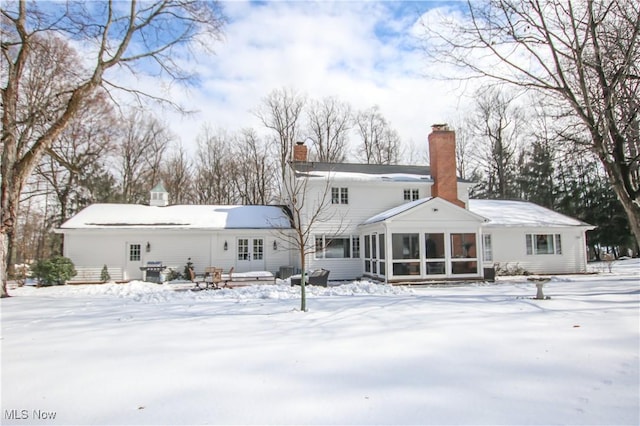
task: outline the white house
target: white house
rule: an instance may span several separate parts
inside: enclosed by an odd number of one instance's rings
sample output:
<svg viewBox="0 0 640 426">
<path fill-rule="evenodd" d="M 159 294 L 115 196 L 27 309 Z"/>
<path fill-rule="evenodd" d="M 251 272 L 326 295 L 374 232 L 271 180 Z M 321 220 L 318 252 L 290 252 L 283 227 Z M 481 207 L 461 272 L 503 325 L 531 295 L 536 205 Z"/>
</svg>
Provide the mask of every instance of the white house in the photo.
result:
<svg viewBox="0 0 640 426">
<path fill-rule="evenodd" d="M 364 276 L 389 282 L 474 279 L 492 278 L 495 266 L 520 268 L 532 273 L 578 273 L 586 271 L 586 249 L 585 234 L 592 226 L 528 202 L 496 200 L 468 200 L 468 190 L 472 183 L 456 178 L 455 133 L 445 125 L 434 125 L 429 136 L 430 166 L 375 165 L 311 162 L 307 160 L 307 148 L 302 142 L 295 146 L 289 172 L 292 179 L 303 180 L 306 200 L 327 200 L 324 209 L 332 213 L 311 226 L 311 252 L 306 259 L 307 269 L 330 269 L 330 279 L 347 280 Z M 159 186 L 152 190 L 150 205 L 97 204 L 88 207 L 64 223 L 58 231 L 64 234 L 64 255 L 72 259 L 77 268 L 99 276 L 99 271 L 105 264 L 124 279 L 141 279 L 140 267 L 150 261 L 158 261 L 168 266 L 180 267 L 190 258 L 198 272 L 207 266 L 234 267 L 236 271 L 265 270 L 277 273 L 282 266 L 299 267 L 299 256 L 288 248 L 281 234 L 292 231 L 289 213 L 283 206 L 170 206 L 165 189 Z M 317 204 L 309 203 L 304 208 L 303 217 L 312 217 Z"/>
<path fill-rule="evenodd" d="M 257 271 L 277 271 L 280 265 L 289 265 L 289 252 L 278 246 L 278 233 L 290 229 L 290 220 L 284 208 L 277 206 L 162 205 L 168 198 L 165 189 L 158 185 L 151 193 L 151 205 L 95 204 L 84 209 L 63 224 L 58 231 L 64 235 L 64 256 L 71 258 L 82 279 L 98 279 L 103 266 L 107 265 L 112 279 L 140 279 L 144 276 L 141 268 L 151 262 L 158 262 L 181 272 L 189 258 L 198 272 L 209 266 L 221 267 L 227 270 L 234 266 L 236 272 Z"/>
<path fill-rule="evenodd" d="M 407 166 L 321 163 L 307 161 L 307 148 L 300 143 L 294 149 L 294 160 L 291 164 L 292 173 L 299 179 L 307 179 L 306 190 L 317 195 L 306 198 L 318 198 L 326 191 L 333 213 L 332 219 L 318 224 L 314 227 L 315 253 L 305 260 L 310 269 L 323 268 L 330 270 L 332 279 L 350 279 L 363 275 L 390 282 L 466 279 L 481 279 L 493 276 L 494 266 L 517 268 L 533 273 L 578 273 L 586 271 L 586 250 L 585 231 L 594 227 L 529 202 L 496 200 L 468 200 L 468 190 L 472 183 L 456 178 L 455 133 L 445 125 L 434 125 L 429 138 L 430 166 Z M 313 212 L 307 211 L 305 216 L 311 216 Z"/>
</svg>

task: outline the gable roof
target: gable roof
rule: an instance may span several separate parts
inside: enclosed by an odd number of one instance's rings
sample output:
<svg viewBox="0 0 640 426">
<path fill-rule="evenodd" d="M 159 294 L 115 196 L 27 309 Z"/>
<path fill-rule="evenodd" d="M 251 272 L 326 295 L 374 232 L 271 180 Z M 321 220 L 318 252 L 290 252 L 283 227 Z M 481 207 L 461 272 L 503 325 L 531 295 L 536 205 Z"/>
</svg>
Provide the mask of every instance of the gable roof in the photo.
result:
<svg viewBox="0 0 640 426">
<path fill-rule="evenodd" d="M 458 206 L 441 198 L 428 197 L 408 202 L 382 212 L 364 221 L 361 225 L 366 225 L 385 221 L 428 203 L 439 203 L 448 205 L 463 212 L 474 219 L 483 222 L 487 220 L 480 215 Z"/>
<path fill-rule="evenodd" d="M 209 229 L 213 230 L 230 229 L 285 229 L 291 227 L 290 220 L 283 207 L 278 206 L 200 205 L 177 205 L 162 207 L 154 206 L 122 204 L 94 204 L 84 209 L 61 225 L 60 229 L 172 229 Z"/>
<path fill-rule="evenodd" d="M 379 222 L 383 222 L 397 215 L 423 204 L 433 198 L 427 197 L 402 204 L 373 216 L 364 221 L 362 225 L 375 223 Z"/>
<path fill-rule="evenodd" d="M 480 219 L 485 219 L 485 226 L 555 227 L 580 226 L 593 228 L 593 226 L 586 223 L 530 202 L 505 200 L 469 200 L 469 207 L 468 212 Z M 429 202 L 439 200 L 443 202 L 447 202 L 439 198 L 425 198 L 402 204 L 373 216 L 363 222 L 362 225 L 382 222 Z"/>
<path fill-rule="evenodd" d="M 535 226 L 539 227 L 582 226 L 594 228 L 593 226 L 581 221 L 527 201 L 497 200 L 487 200 L 471 199 L 468 205 L 470 210 L 489 219 L 487 226 Z"/>
</svg>

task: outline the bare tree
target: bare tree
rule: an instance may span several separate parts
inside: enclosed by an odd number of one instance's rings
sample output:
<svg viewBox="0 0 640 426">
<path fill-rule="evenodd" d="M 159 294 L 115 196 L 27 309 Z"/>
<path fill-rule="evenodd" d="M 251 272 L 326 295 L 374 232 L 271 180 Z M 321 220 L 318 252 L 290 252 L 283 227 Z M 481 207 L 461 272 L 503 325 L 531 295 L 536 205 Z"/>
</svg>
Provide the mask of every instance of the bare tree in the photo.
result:
<svg viewBox="0 0 640 426">
<path fill-rule="evenodd" d="M 238 198 L 234 190 L 235 171 L 236 167 L 231 150 L 231 137 L 224 131 L 216 131 L 206 124 L 198 137 L 198 148 L 197 155 L 194 165 L 194 186 L 197 204 L 235 204 Z"/>
<path fill-rule="evenodd" d="M 287 163 L 291 160 L 292 150 L 296 142 L 300 140 L 300 121 L 306 102 L 306 98 L 292 89 L 283 88 L 272 91 L 263 101 L 261 106 L 255 113 L 265 127 L 271 130 L 275 133 L 273 141 L 277 148 L 280 172 L 279 178 L 283 181 L 286 175 Z"/>
<path fill-rule="evenodd" d="M 171 153 L 161 165 L 160 172 L 160 179 L 164 185 L 169 194 L 171 204 L 189 204 L 195 202 L 196 198 L 193 188 L 193 175 L 192 164 L 185 149 L 181 145 Z"/>
<path fill-rule="evenodd" d="M 456 147 L 456 168 L 458 176 L 463 179 L 471 179 L 474 168 L 473 160 L 475 145 L 475 139 L 473 133 L 473 125 L 471 122 L 470 112 L 469 115 L 463 114 L 448 121 L 452 128 L 455 129 Z"/>
<path fill-rule="evenodd" d="M 148 201 L 148 194 L 150 189 L 160 181 L 160 168 L 164 154 L 171 140 L 171 136 L 168 129 L 154 117 L 144 114 L 140 111 L 133 111 L 122 119 L 124 125 L 120 142 L 116 149 L 116 166 L 120 175 L 122 203 L 143 203 Z"/>
<path fill-rule="evenodd" d="M 350 104 L 341 101 L 334 97 L 328 97 L 318 101 L 312 101 L 307 111 L 309 134 L 316 161 L 339 163 L 344 161 L 346 157 L 348 134 L 352 126 L 352 116 Z"/>
<path fill-rule="evenodd" d="M 399 135 L 389 124 L 382 114 L 378 106 L 375 106 L 366 110 L 358 112 L 355 117 L 355 126 L 361 141 L 357 156 L 368 164 L 397 164 L 401 154 L 400 144 L 401 144 Z"/>
<path fill-rule="evenodd" d="M 60 113 L 64 107 L 64 97 L 51 97 L 49 93 L 64 93 L 77 77 L 73 72 L 73 64 L 79 59 L 75 52 L 67 46 L 64 42 L 57 38 L 34 37 L 32 49 L 34 53 L 25 59 L 24 68 L 21 87 L 24 95 L 17 100 L 15 107 L 17 112 L 16 121 L 16 128 L 19 133 L 19 138 L 14 145 L 2 143 L 3 156 L 11 157 L 14 148 L 17 156 L 28 154 L 29 141 L 46 127 L 50 119 Z M 20 192 L 16 195 L 21 200 L 47 196 L 49 191 L 42 190 L 45 186 L 42 178 L 32 179 L 31 188 L 35 190 L 25 197 L 20 197 Z M 12 263 L 13 231 L 6 227 L 6 256 L 2 259 L 8 268 Z M 15 191 L 16 182 L 9 182 L 6 178 L 8 173 L 15 173 L 15 169 L 3 169 L 0 175 L 7 190 Z M 19 204 L 14 207 L 7 201 L 2 201 L 2 214 L 4 218 L 9 219 L 10 208 L 19 209 Z M 14 227 L 19 223 L 24 224 L 28 221 L 19 221 L 17 214 L 11 223 Z M 26 185 L 30 175 L 25 175 L 22 186 Z M 45 226 L 44 221 L 40 221 L 41 225 Z"/>
<path fill-rule="evenodd" d="M 235 153 L 235 162 L 238 166 L 235 174 L 234 185 L 240 198 L 242 204 L 266 205 L 275 199 L 275 179 L 276 175 L 274 162 L 269 152 L 267 144 L 260 140 L 255 131 L 251 129 L 245 129 L 241 131 L 233 150 Z"/>
<path fill-rule="evenodd" d="M 640 138 L 639 134 L 640 80 L 640 3 L 634 0 L 612 0 L 575 2 L 570 0 L 494 0 L 487 2 L 468 2 L 468 20 L 447 19 L 425 23 L 426 52 L 440 64 L 449 63 L 463 70 L 468 78 L 485 77 L 519 87 L 539 91 L 550 102 L 558 102 L 565 110 L 573 112 L 573 120 L 589 135 L 588 146 L 597 156 L 605 169 L 611 184 L 627 215 L 637 244 L 640 244 Z"/>
<path fill-rule="evenodd" d="M 222 21 L 217 3 L 185 0 L 178 1 L 164 0 L 139 3 L 134 0 L 126 7 L 110 2 L 88 2 L 48 3 L 41 10 L 38 2 L 4 1 L 0 11 L 1 27 L 0 31 L 2 71 L 0 92 L 2 96 L 2 149 L 1 166 L 0 277 L 2 281 L 1 298 L 6 296 L 8 236 L 12 234 L 16 221 L 20 196 L 24 184 L 48 148 L 85 104 L 87 98 L 99 90 L 123 88 L 117 81 L 108 79 L 106 73 L 115 68 L 134 71 L 137 65 L 155 66 L 157 73 L 179 80 L 189 77 L 180 66 L 190 62 L 175 60 L 184 56 L 191 42 L 204 41 L 203 46 L 210 45 L 211 37 L 219 39 Z M 30 65 L 31 58 L 39 53 L 38 46 L 39 40 L 53 38 L 56 33 L 88 46 L 84 56 L 87 62 L 75 60 L 70 69 L 76 76 L 60 91 L 52 79 L 44 97 L 60 104 L 60 108 L 46 111 L 46 120 L 35 125 L 34 120 L 45 112 L 21 107 L 32 104 L 26 84 L 33 69 Z M 137 88 L 128 87 L 132 94 L 143 95 Z M 56 63 L 48 62 L 47 67 Z"/>
<path fill-rule="evenodd" d="M 113 151 L 115 117 L 112 108 L 101 93 L 87 100 L 86 106 L 76 115 L 47 151 L 47 155 L 36 168 L 36 173 L 43 177 L 48 183 L 53 191 L 58 205 L 58 214 L 53 224 L 60 225 L 81 208 L 86 206 L 83 183 L 87 181 L 87 175 L 96 169 L 92 165 L 102 163 L 104 158 Z"/>
<path fill-rule="evenodd" d="M 288 249 L 294 251 L 299 256 L 302 273 L 301 284 L 301 311 L 306 312 L 306 257 L 316 252 L 314 233 L 319 224 L 326 223 L 333 220 L 336 213 L 331 203 L 331 178 L 329 173 L 324 180 L 316 178 L 317 182 L 311 182 L 308 171 L 309 163 L 303 162 L 299 163 L 293 163 L 283 183 L 283 200 L 289 208 L 291 213 L 292 230 L 278 230 L 278 237 Z M 343 230 L 343 221 L 333 231 L 339 235 Z"/>
<path fill-rule="evenodd" d="M 483 88 L 477 92 L 476 101 L 476 110 L 472 122 L 474 135 L 476 139 L 475 150 L 475 160 L 482 171 L 483 177 L 482 181 L 477 189 L 480 195 L 487 198 L 514 198 L 516 194 L 516 170 L 521 138 L 525 129 L 525 120 L 520 108 L 515 103 L 515 99 L 507 93 L 493 88 Z"/>
</svg>

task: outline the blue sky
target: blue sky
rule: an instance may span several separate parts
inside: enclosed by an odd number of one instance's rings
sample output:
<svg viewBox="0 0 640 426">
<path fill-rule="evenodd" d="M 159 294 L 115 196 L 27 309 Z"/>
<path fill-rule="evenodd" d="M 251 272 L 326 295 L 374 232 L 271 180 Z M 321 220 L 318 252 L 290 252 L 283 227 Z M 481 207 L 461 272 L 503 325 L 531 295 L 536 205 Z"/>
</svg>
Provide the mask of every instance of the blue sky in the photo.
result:
<svg viewBox="0 0 640 426">
<path fill-rule="evenodd" d="M 164 86 L 151 79 L 140 79 L 134 84 L 154 90 L 165 88 L 173 99 L 198 112 L 186 117 L 164 111 L 164 118 L 189 150 L 194 150 L 196 136 L 204 123 L 214 128 L 232 132 L 247 127 L 262 131 L 259 122 L 252 112 L 271 91 L 285 87 L 297 90 L 313 99 L 333 96 L 350 103 L 356 110 L 378 105 L 406 144 L 424 148 L 431 124 L 445 122 L 455 118 L 460 107 L 466 102 L 460 84 L 433 79 L 434 69 L 430 68 L 415 36 L 420 30 L 419 22 L 423 14 L 460 8 L 465 5 L 458 2 L 393 2 L 360 1 L 316 2 L 298 1 L 294 2 L 272 1 L 260 2 L 222 1 L 223 10 L 228 19 L 223 41 L 214 45 L 215 55 L 199 54 L 196 62 L 186 64 L 200 75 L 198 85 L 185 90 L 175 85 Z"/>
</svg>

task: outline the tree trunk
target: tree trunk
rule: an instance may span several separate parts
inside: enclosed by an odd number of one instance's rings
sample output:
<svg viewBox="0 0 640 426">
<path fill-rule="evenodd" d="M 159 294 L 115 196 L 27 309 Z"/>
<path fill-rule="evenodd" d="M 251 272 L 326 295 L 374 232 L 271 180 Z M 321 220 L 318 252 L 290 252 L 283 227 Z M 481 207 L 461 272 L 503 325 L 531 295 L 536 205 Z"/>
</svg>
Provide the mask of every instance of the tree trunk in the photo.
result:
<svg viewBox="0 0 640 426">
<path fill-rule="evenodd" d="M 305 262 L 305 258 L 304 247 L 301 251 L 301 312 L 307 312 L 306 301 L 306 289 Z"/>
<path fill-rule="evenodd" d="M 630 227 L 635 239 L 636 244 L 640 246 L 640 206 L 630 199 L 628 194 L 622 185 L 618 185 L 614 183 L 612 186 L 628 218 Z"/>
<path fill-rule="evenodd" d="M 2 284 L 0 290 L 0 298 L 4 298 L 9 297 L 7 290 L 7 271 L 8 245 L 8 235 L 4 232 L 0 232 L 0 255 L 1 259 L 0 268 L 0 279 L 2 280 Z"/>
</svg>

